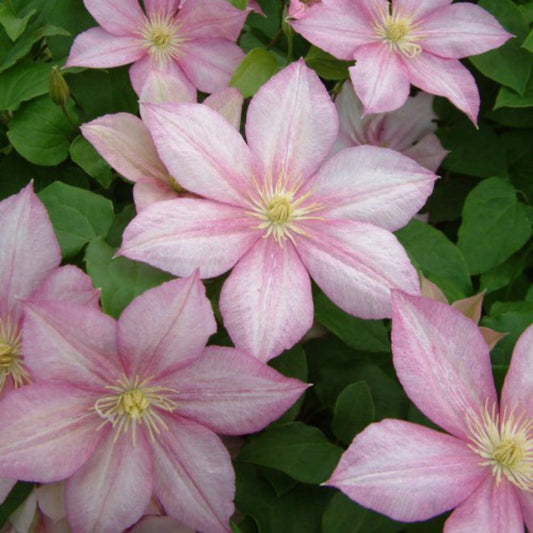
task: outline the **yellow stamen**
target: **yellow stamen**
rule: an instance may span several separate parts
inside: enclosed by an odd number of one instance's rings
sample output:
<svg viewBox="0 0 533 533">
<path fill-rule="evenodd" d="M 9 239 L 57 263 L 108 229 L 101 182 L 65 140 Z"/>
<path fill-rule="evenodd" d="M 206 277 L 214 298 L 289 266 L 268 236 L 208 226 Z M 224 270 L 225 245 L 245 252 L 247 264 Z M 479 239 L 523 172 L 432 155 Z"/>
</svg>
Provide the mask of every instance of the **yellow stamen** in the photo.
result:
<svg viewBox="0 0 533 533">
<path fill-rule="evenodd" d="M 29 374 L 22 362 L 21 343 L 21 333 L 16 325 L 12 323 L 9 317 L 5 320 L 0 319 L 0 393 L 10 377 L 15 388 L 22 386 L 30 382 Z"/>
<path fill-rule="evenodd" d="M 159 64 L 164 64 L 167 60 L 180 58 L 182 54 L 182 44 L 188 40 L 182 35 L 180 35 L 180 30 L 182 23 L 175 18 L 171 16 L 156 13 L 145 19 L 141 25 L 139 33 L 143 45 L 151 55 L 153 55 Z"/>
</svg>

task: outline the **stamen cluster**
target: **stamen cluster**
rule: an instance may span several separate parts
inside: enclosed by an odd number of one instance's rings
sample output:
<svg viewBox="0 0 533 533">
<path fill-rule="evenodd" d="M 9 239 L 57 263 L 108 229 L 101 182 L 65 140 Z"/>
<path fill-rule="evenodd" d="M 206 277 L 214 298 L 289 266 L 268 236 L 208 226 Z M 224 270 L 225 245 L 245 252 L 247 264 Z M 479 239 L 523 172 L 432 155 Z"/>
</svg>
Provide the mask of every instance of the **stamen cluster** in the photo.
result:
<svg viewBox="0 0 533 533">
<path fill-rule="evenodd" d="M 153 13 L 141 23 L 140 33 L 143 47 L 146 48 L 149 54 L 153 55 L 159 64 L 163 64 L 168 60 L 181 58 L 182 52 L 182 45 L 186 40 L 180 33 L 180 28 L 182 25 L 174 16 L 163 15 L 159 13 Z"/>
<path fill-rule="evenodd" d="M 374 24 L 376 36 L 387 44 L 391 50 L 400 53 L 406 57 L 411 58 L 415 57 L 421 53 L 422 47 L 416 43 L 417 39 L 415 32 L 418 23 L 413 23 L 410 17 L 405 16 L 392 8 L 388 2 L 387 10 L 381 13 L 381 20 Z"/>
<path fill-rule="evenodd" d="M 8 317 L 4 320 L 0 319 L 0 392 L 1 392 L 10 376 L 16 389 L 30 381 L 29 375 L 22 362 L 21 343 L 21 333 Z"/>
</svg>

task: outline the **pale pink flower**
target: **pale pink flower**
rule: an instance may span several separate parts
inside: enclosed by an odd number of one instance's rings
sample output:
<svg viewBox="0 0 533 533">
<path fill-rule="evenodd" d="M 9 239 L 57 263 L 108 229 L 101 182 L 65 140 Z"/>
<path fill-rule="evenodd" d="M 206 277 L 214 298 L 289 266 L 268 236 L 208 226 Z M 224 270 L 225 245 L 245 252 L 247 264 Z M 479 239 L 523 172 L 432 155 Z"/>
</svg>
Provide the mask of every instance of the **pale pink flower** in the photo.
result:
<svg viewBox="0 0 533 533">
<path fill-rule="evenodd" d="M 224 323 L 236 345 L 266 361 L 295 344 L 313 324 L 313 307 L 310 276 L 339 307 L 359 317 L 374 318 L 390 316 L 390 287 L 399 287 L 418 294 L 418 276 L 392 232 L 407 223 L 424 203 L 436 177 L 410 159 L 390 150 L 368 146 L 341 151 L 322 165 L 337 135 L 338 121 L 334 104 L 316 74 L 300 60 L 271 78 L 252 99 L 248 109 L 246 132 L 248 146 L 234 128 L 205 106 L 194 104 L 146 106 L 145 115 L 160 157 L 181 185 L 203 199 L 182 198 L 158 203 L 142 211 L 125 230 L 121 254 L 144 261 L 182 277 L 200 267 L 201 277 L 217 277 L 236 265 L 221 290 L 220 305 Z"/>
<path fill-rule="evenodd" d="M 192 89 L 196 88 L 204 92 L 211 93 L 222 89 L 227 86 L 235 68 L 244 56 L 244 52 L 235 44 L 248 14 L 255 4 L 245 10 L 240 10 L 224 0 L 148 0 L 144 2 L 146 14 L 141 10 L 138 0 L 84 0 L 85 7 L 100 25 L 77 36 L 72 46 L 66 65 L 99 68 L 105 68 L 134 63 L 130 69 L 130 79 L 135 90 L 139 96 L 150 71 L 157 70 L 167 72 L 178 78 Z"/>
<path fill-rule="evenodd" d="M 36 381 L 13 392 L 4 399 L 0 413 L 0 476 L 46 483 L 66 479 L 65 496 L 68 521 L 75 533 L 117 533 L 140 519 L 153 494 L 168 514 L 190 527 L 208 533 L 230 533 L 229 518 L 233 512 L 234 475 L 229 454 L 215 432 L 233 435 L 257 431 L 281 415 L 300 395 L 307 386 L 297 380 L 286 378 L 251 356 L 232 348 L 204 346 L 216 326 L 210 303 L 198 275 L 186 279 L 170 281 L 139 296 L 124 310 L 118 322 L 95 309 L 66 302 L 31 300 L 25 304 L 26 319 L 23 342 L 28 366 Z"/>
<path fill-rule="evenodd" d="M 169 172 L 159 157 L 148 129 L 141 119 L 130 113 L 118 113 L 105 115 L 81 126 L 82 134 L 114 169 L 127 179 L 134 183 L 133 192 L 135 204 L 138 211 L 155 202 L 183 196 L 186 192 Z M 165 73 L 151 72 L 145 83 L 141 95 L 141 102 L 161 103 L 196 102 L 196 91 L 190 92 L 179 80 Z M 239 129 L 243 99 L 242 94 L 235 88 L 226 88 L 207 97 L 203 103 L 218 112 L 236 128 Z"/>
<path fill-rule="evenodd" d="M 474 322 L 449 305 L 395 291 L 393 295 L 392 345 L 394 366 L 405 391 L 417 407 L 433 422 L 447 431 L 450 435 L 422 426 L 401 420 L 386 420 L 373 424 L 356 436 L 327 484 L 337 487 L 358 503 L 395 519 L 408 522 L 425 520 L 454 508 L 444 527 L 445 533 L 487 532 L 494 533 L 524 533 L 524 521 L 529 530 L 533 530 L 533 367 L 533 324 L 524 332 L 516 344 L 502 391 L 499 408 L 492 374 L 489 349 Z"/>
<path fill-rule="evenodd" d="M 434 121 L 437 117 L 433 111 L 433 96 L 421 92 L 413 97 L 409 97 L 404 105 L 398 110 L 388 113 L 364 115 L 362 103 L 356 95 L 351 82 L 346 81 L 335 102 L 339 116 L 340 124 L 339 136 L 334 146 L 334 152 L 344 148 L 366 144 L 384 147 L 396 150 L 413 159 L 433 172 L 437 170 L 448 151 L 443 148 L 437 136 L 433 133 L 437 127 Z"/>
<path fill-rule="evenodd" d="M 323 0 L 291 0 L 288 9 L 288 17 L 292 19 L 296 19 L 301 18 L 310 7 L 316 4 L 321 2 Z"/>
<path fill-rule="evenodd" d="M 511 37 L 491 14 L 474 4 L 464 2 L 451 5 L 451 0 L 382 0 L 323 0 L 320 4 L 306 11 L 300 19 L 291 22 L 294 29 L 315 45 L 344 60 L 357 60 L 356 65 L 349 69 L 356 93 L 364 104 L 365 113 L 379 113 L 392 111 L 402 106 L 408 97 L 411 83 L 429 93 L 446 97 L 476 124 L 479 105 L 479 94 L 474 78 L 457 59 L 482 53 L 500 46 Z"/>
</svg>

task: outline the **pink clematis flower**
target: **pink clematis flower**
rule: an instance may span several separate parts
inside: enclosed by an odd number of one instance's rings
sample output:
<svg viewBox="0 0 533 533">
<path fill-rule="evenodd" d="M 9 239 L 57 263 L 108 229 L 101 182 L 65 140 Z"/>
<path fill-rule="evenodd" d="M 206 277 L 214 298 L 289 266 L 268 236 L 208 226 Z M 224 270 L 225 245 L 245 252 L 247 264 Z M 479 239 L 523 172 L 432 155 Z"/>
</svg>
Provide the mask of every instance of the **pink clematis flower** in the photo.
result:
<svg viewBox="0 0 533 533">
<path fill-rule="evenodd" d="M 128 113 L 118 113 L 105 115 L 81 126 L 82 134 L 96 149 L 105 160 L 119 173 L 134 184 L 133 192 L 135 204 L 138 211 L 155 202 L 175 198 L 187 193 L 170 174 L 158 155 L 149 131 L 143 121 L 136 116 Z M 141 95 L 141 101 L 153 103 L 177 102 L 196 102 L 196 92 L 191 93 L 179 80 L 165 73 L 153 72 L 148 76 Z M 207 97 L 203 103 L 218 112 L 237 129 L 240 125 L 243 97 L 237 88 L 226 88 Z"/>
<path fill-rule="evenodd" d="M 338 138 L 334 146 L 334 152 L 347 147 L 369 144 L 370 145 L 385 147 L 398 151 L 410 157 L 433 172 L 437 170 L 448 151 L 443 148 L 434 132 L 436 128 L 434 121 L 437 118 L 432 109 L 433 97 L 420 91 L 415 97 L 409 97 L 404 105 L 399 109 L 393 112 L 368 115 L 364 116 L 361 102 L 354 92 L 352 84 L 348 81 L 344 85 L 335 102 L 340 120 L 340 129 Z"/>
<path fill-rule="evenodd" d="M 393 295 L 392 349 L 395 368 L 405 390 L 417 407 L 431 420 L 447 431 L 449 435 L 405 421 L 385 420 L 371 425 L 354 439 L 327 484 L 337 487 L 358 503 L 398 520 L 409 522 L 425 520 L 456 507 L 444 526 L 445 533 L 485 532 L 496 533 L 524 533 L 524 521 L 529 530 L 533 530 L 533 350 L 533 325 L 526 330 L 517 342 L 503 388 L 499 408 L 493 380 L 488 347 L 476 325 L 459 311 L 445 304 L 395 291 Z"/>
<path fill-rule="evenodd" d="M 365 113 L 379 113 L 392 111 L 402 106 L 408 98 L 410 83 L 429 93 L 446 97 L 476 124 L 479 105 L 479 94 L 474 78 L 457 59 L 482 53 L 502 45 L 512 36 L 504 30 L 495 18 L 479 6 L 467 2 L 452 4 L 451 0 L 382 0 L 323 0 L 320 4 L 306 11 L 299 19 L 292 22 L 293 28 L 311 42 L 343 60 L 357 60 L 356 65 L 349 69 L 356 93 L 363 103 Z"/>
<path fill-rule="evenodd" d="M 299 60 L 270 79 L 253 98 L 249 106 L 246 124 L 247 145 L 234 128 L 205 106 L 193 104 L 146 106 L 147 122 L 162 160 L 185 188 L 204 199 L 182 198 L 156 204 L 142 211 L 126 228 L 121 254 L 144 261 L 182 277 L 199 267 L 202 277 L 218 276 L 236 265 L 221 290 L 220 307 L 227 330 L 236 345 L 266 361 L 295 344 L 313 324 L 313 307 L 309 274 L 336 304 L 351 314 L 367 318 L 390 317 L 390 287 L 399 287 L 418 294 L 418 278 L 401 245 L 390 232 L 406 224 L 424 203 L 436 177 L 405 156 L 389 150 L 367 146 L 342 151 L 322 165 L 337 135 L 338 121 L 334 104 L 316 74 Z"/>
<path fill-rule="evenodd" d="M 186 279 L 170 281 L 139 296 L 126 308 L 117 322 L 98 310 L 66 302 L 31 300 L 25 304 L 26 320 L 23 342 L 28 366 L 37 381 L 6 396 L 0 411 L 0 476 L 47 483 L 66 479 L 65 496 L 68 521 L 75 533 L 116 533 L 139 521 L 153 494 L 161 502 L 167 514 L 194 529 L 209 533 L 230 533 L 229 518 L 233 512 L 234 475 L 229 454 L 215 432 L 231 435 L 255 432 L 280 416 L 301 394 L 307 385 L 297 380 L 286 378 L 251 356 L 232 348 L 204 346 L 216 326 L 210 303 L 198 275 Z"/>
<path fill-rule="evenodd" d="M 287 14 L 290 19 L 296 19 L 301 18 L 310 7 L 316 4 L 321 2 L 323 0 L 291 0 L 289 5 Z"/>
<path fill-rule="evenodd" d="M 235 68 L 244 56 L 244 52 L 235 44 L 250 9 L 258 9 L 254 2 L 245 10 L 240 10 L 224 0 L 148 0 L 144 2 L 146 14 L 142 11 L 137 0 L 83 0 L 87 9 L 101 26 L 81 33 L 74 41 L 66 65 L 99 68 L 113 67 L 133 63 L 130 69 L 130 78 L 135 91 L 140 95 L 148 74 L 154 70 L 164 71 L 178 78 L 192 90 L 196 88 L 204 92 L 213 93 L 227 86 Z"/>
</svg>

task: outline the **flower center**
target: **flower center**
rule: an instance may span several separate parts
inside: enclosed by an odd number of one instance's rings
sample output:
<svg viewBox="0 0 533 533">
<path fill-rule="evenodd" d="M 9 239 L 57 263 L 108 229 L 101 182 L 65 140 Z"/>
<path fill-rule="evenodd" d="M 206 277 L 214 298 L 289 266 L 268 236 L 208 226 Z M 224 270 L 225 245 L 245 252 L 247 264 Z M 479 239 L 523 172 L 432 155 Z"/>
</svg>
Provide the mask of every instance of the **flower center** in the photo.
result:
<svg viewBox="0 0 533 533">
<path fill-rule="evenodd" d="M 159 14 L 153 14 L 149 18 L 145 19 L 140 29 L 140 34 L 143 45 L 148 51 L 160 64 L 165 62 L 170 59 L 178 59 L 181 55 L 182 49 L 181 44 L 187 40 L 178 32 L 182 24 L 173 17 Z"/>
<path fill-rule="evenodd" d="M 505 409 L 502 417 L 497 413 L 494 405 L 491 410 L 486 407 L 480 417 L 467 419 L 471 434 L 472 444 L 468 446 L 484 459 L 481 465 L 490 466 L 498 484 L 500 483 L 503 475 L 520 489 L 529 492 L 533 492 L 533 420 L 529 418 L 525 412 L 517 413 L 515 408 L 509 413 Z"/>
<path fill-rule="evenodd" d="M 287 238 L 294 242 L 293 233 L 306 235 L 305 231 L 297 224 L 302 221 L 322 218 L 312 214 L 322 209 L 322 205 L 315 202 L 308 202 L 311 192 L 300 195 L 298 193 L 303 183 L 299 181 L 290 188 L 286 179 L 281 179 L 274 185 L 269 181 L 262 187 L 256 184 L 255 194 L 249 193 L 249 205 L 252 210 L 245 212 L 260 220 L 259 225 L 255 227 L 265 231 L 264 235 L 265 239 L 272 235 L 276 242 L 282 246 Z"/>
<path fill-rule="evenodd" d="M 415 57 L 421 53 L 422 47 L 416 43 L 418 37 L 415 31 L 418 24 L 412 22 L 411 18 L 402 15 L 390 7 L 390 1 L 386 11 L 381 12 L 379 22 L 374 23 L 374 28 L 377 38 L 387 44 L 391 50 L 400 53 L 406 57 L 411 58 Z"/>
<path fill-rule="evenodd" d="M 93 408 L 99 416 L 106 420 L 97 428 L 102 429 L 109 421 L 115 429 L 114 443 L 122 431 L 127 432 L 131 429 L 133 446 L 135 446 L 137 425 L 145 425 L 153 442 L 156 434 L 160 434 L 161 428 L 167 429 L 165 422 L 157 412 L 157 409 L 169 412 L 173 412 L 177 407 L 177 403 L 166 396 L 170 394 L 175 394 L 175 390 L 156 386 L 147 386 L 151 378 L 141 381 L 137 375 L 133 380 L 123 376 L 117 381 L 117 385 L 109 385 L 104 387 L 113 393 L 107 396 L 99 398 L 95 403 Z"/>
<path fill-rule="evenodd" d="M 8 379 L 11 378 L 15 389 L 30 382 L 29 375 L 22 362 L 21 343 L 21 333 L 15 325 L 11 323 L 11 319 L 9 317 L 5 320 L 0 319 L 0 392 L 2 391 Z"/>
</svg>

